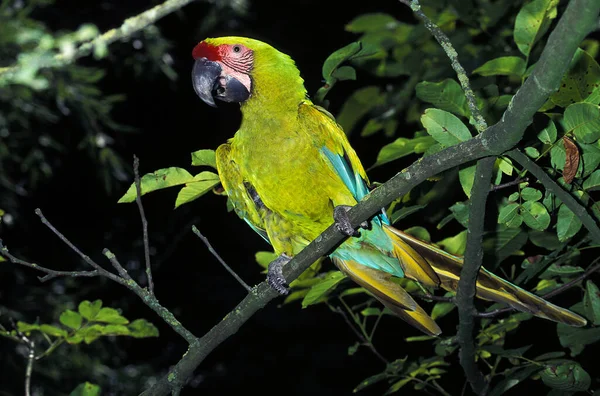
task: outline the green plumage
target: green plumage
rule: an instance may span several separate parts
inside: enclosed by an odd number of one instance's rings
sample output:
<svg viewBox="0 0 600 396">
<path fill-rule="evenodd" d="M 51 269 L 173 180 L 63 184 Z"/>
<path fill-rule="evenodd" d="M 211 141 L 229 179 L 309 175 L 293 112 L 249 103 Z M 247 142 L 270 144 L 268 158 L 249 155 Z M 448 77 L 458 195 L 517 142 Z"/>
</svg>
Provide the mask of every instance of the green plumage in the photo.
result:
<svg viewBox="0 0 600 396">
<path fill-rule="evenodd" d="M 330 114 L 309 100 L 298 70 L 290 57 L 259 41 L 238 37 L 206 39 L 205 44 L 215 47 L 240 44 L 252 50 L 251 90 L 249 99 L 241 104 L 242 122 L 235 136 L 217 149 L 217 164 L 222 183 L 237 214 L 270 243 L 277 254 L 295 255 L 333 223 L 334 206 L 355 205 L 368 191 L 366 173 L 342 130 Z M 402 318 L 427 333 L 437 335 L 442 331 L 407 293 L 391 280 L 392 276 L 405 276 L 428 286 L 439 286 L 455 291 L 462 260 L 390 227 L 385 215 L 381 214 L 373 220 L 371 230 L 361 230 L 360 237 L 349 238 L 331 256 L 338 267 L 351 278 L 367 289 Z M 518 309 L 546 318 L 574 325 L 585 325 L 585 319 L 554 305 L 487 272 L 481 272 L 478 284 L 478 295 L 484 298 L 507 303 Z"/>
</svg>

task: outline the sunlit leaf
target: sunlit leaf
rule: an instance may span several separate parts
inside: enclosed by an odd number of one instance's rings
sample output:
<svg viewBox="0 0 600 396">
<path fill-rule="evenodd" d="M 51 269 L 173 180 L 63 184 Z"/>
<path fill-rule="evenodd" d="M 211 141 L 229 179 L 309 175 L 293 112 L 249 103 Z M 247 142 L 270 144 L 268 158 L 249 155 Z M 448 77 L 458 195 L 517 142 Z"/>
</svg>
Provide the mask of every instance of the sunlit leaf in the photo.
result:
<svg viewBox="0 0 600 396">
<path fill-rule="evenodd" d="M 469 130 L 457 117 L 450 113 L 445 111 L 433 108 L 430 108 L 425 111 L 421 118 L 421 122 L 431 136 L 438 142 L 447 147 L 451 146 L 470 139 L 472 136 Z"/>
<path fill-rule="evenodd" d="M 569 66 L 568 72 L 563 77 L 559 90 L 550 96 L 551 100 L 558 106 L 565 107 L 573 103 L 590 100 L 588 103 L 598 104 L 598 98 L 590 97 L 595 93 L 599 93 L 600 77 L 600 67 L 594 58 L 578 47 Z"/>
<path fill-rule="evenodd" d="M 547 127 L 537 134 L 538 139 L 543 143 L 547 144 L 551 144 L 555 142 L 557 138 L 557 130 L 555 125 L 553 121 L 551 120 L 550 120 Z"/>
<path fill-rule="evenodd" d="M 60 314 L 59 321 L 64 325 L 72 329 L 77 329 L 81 327 L 83 317 L 78 313 L 71 310 L 66 310 Z"/>
<path fill-rule="evenodd" d="M 446 238 L 436 243 L 439 245 L 446 251 L 451 254 L 455 255 L 462 256 L 464 253 L 466 246 L 467 231 L 465 230 L 454 236 Z"/>
<path fill-rule="evenodd" d="M 89 321 L 94 320 L 96 316 L 99 312 L 102 306 L 102 300 L 95 300 L 93 303 L 89 301 L 85 300 L 79 304 L 78 309 L 79 314 L 84 318 Z"/>
<path fill-rule="evenodd" d="M 581 228 L 582 224 L 580 220 L 567 206 L 563 204 L 559 208 L 557 218 L 557 234 L 559 241 L 565 241 L 574 236 Z"/>
<path fill-rule="evenodd" d="M 514 36 L 514 40 L 522 54 L 529 55 L 534 44 L 542 37 L 549 27 L 552 19 L 556 18 L 557 12 L 556 7 L 559 0 L 535 0 L 525 4 L 518 13 L 515 21 Z"/>
<path fill-rule="evenodd" d="M 67 335 L 67 331 L 58 327 L 46 324 L 43 324 L 39 326 L 39 330 L 44 333 L 51 336 L 58 337 L 66 337 Z"/>
<path fill-rule="evenodd" d="M 140 180 L 141 191 L 141 195 L 154 191 L 178 185 L 181 185 L 193 181 L 194 177 L 185 169 L 174 167 L 169 168 L 161 169 L 149 174 L 144 175 Z M 125 194 L 119 199 L 118 203 L 134 202 L 137 196 L 135 182 L 129 188 Z"/>
<path fill-rule="evenodd" d="M 550 222 L 550 216 L 545 206 L 539 202 L 533 201 L 525 201 L 521 206 L 520 212 L 524 222 L 530 227 L 536 230 L 545 230 L 549 226 Z"/>
<path fill-rule="evenodd" d="M 130 323 L 125 317 L 121 316 L 119 312 L 115 309 L 107 307 L 103 307 L 96 316 L 94 320 L 98 322 L 108 323 L 113 324 L 125 324 Z"/>
<path fill-rule="evenodd" d="M 415 91 L 418 98 L 425 102 L 431 103 L 437 108 L 462 116 L 467 116 L 469 113 L 466 98 L 462 89 L 458 83 L 453 79 L 446 79 L 438 83 L 424 81 L 416 85 Z"/>
<path fill-rule="evenodd" d="M 541 199 L 542 195 L 541 191 L 531 187 L 526 187 L 521 190 L 521 198 L 526 201 L 537 201 Z"/>
<path fill-rule="evenodd" d="M 305 297 L 302 302 L 302 307 L 305 308 L 310 305 L 314 304 L 321 301 L 328 293 L 336 287 L 338 283 L 342 281 L 345 277 L 345 275 L 339 271 L 332 272 L 319 283 L 312 287 Z"/>
<path fill-rule="evenodd" d="M 481 66 L 472 71 L 475 74 L 479 74 L 483 76 L 508 75 L 512 75 L 517 77 L 521 77 L 524 74 L 526 65 L 524 58 L 513 56 L 506 56 L 493 59 L 485 63 Z"/>
<path fill-rule="evenodd" d="M 202 149 L 191 153 L 192 163 L 193 166 L 209 166 L 215 169 L 217 168 L 216 163 L 216 155 L 214 150 L 206 149 Z"/>
<path fill-rule="evenodd" d="M 462 188 L 465 194 L 470 198 L 472 189 L 474 182 L 476 167 L 476 165 L 472 165 L 463 167 L 459 171 L 459 180 Z"/>
<path fill-rule="evenodd" d="M 87 382 L 80 384 L 68 395 L 71 396 L 100 396 L 101 392 L 101 388 L 98 385 Z"/>
<path fill-rule="evenodd" d="M 424 152 L 436 142 L 431 136 L 423 136 L 421 137 L 416 137 L 411 139 L 405 138 L 398 138 L 393 142 L 382 147 L 377 157 L 376 163 L 372 167 L 376 167 L 411 154 L 420 154 Z"/>
<path fill-rule="evenodd" d="M 578 139 L 585 143 L 592 143 L 600 138 L 600 107 L 596 105 L 588 103 L 576 103 L 566 107 L 564 114 L 564 124 L 566 129 L 570 132 L 572 131 Z"/>
<path fill-rule="evenodd" d="M 129 331 L 131 336 L 136 338 L 157 337 L 159 336 L 159 332 L 157 328 L 153 324 L 149 322 L 144 319 L 137 319 L 127 325 Z"/>
<path fill-rule="evenodd" d="M 209 171 L 204 171 L 193 177 L 193 181 L 187 183 L 178 193 L 175 204 L 175 208 L 195 200 L 201 196 L 209 192 L 221 182 L 218 175 Z"/>
</svg>

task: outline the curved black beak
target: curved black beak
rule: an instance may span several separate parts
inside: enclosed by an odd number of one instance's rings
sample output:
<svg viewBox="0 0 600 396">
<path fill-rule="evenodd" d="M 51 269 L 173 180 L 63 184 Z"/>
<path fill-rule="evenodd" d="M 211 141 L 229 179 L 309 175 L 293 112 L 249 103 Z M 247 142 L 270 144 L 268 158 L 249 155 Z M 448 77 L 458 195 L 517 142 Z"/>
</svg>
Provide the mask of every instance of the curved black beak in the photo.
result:
<svg viewBox="0 0 600 396">
<path fill-rule="evenodd" d="M 192 72 L 192 80 L 194 89 L 197 95 L 207 104 L 216 108 L 214 98 L 227 102 L 242 102 L 248 99 L 250 94 L 247 88 L 239 81 L 235 78 L 227 75 L 222 75 L 222 67 L 218 62 L 210 61 L 205 58 L 200 58 L 195 61 Z"/>
</svg>

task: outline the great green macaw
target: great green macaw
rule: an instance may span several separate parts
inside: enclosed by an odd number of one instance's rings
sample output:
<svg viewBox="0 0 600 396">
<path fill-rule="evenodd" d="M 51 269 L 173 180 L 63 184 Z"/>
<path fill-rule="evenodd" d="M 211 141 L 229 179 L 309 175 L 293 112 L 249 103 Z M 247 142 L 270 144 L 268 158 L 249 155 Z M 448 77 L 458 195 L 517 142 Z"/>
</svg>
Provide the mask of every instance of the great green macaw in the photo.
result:
<svg viewBox="0 0 600 396">
<path fill-rule="evenodd" d="M 264 42 L 242 37 L 222 37 L 203 40 L 193 50 L 194 65 L 192 74 L 193 86 L 200 99 L 213 107 L 216 100 L 241 103 L 242 121 L 236 135 L 216 150 L 217 167 L 224 188 L 237 214 L 270 244 L 280 257 L 270 265 L 268 278 L 271 285 L 282 293 L 287 292 L 280 268 L 335 221 L 341 232 L 353 234 L 344 211 L 369 193 L 367 174 L 346 136 L 331 114 L 311 102 L 297 68 L 291 58 Z M 348 239 L 329 255 L 337 267 L 350 278 L 366 289 L 401 318 L 428 334 L 437 335 L 441 333 L 440 328 L 403 288 L 391 280 L 392 277 L 406 277 L 427 286 L 440 287 L 455 292 L 463 260 L 429 244 L 421 241 L 392 227 L 384 212 L 372 219 L 369 229 L 361 229 L 359 235 Z M 482 269 L 477 279 L 477 297 L 505 303 L 517 309 L 540 317 L 575 326 L 585 326 L 586 320 L 578 315 L 548 302 Z"/>
</svg>

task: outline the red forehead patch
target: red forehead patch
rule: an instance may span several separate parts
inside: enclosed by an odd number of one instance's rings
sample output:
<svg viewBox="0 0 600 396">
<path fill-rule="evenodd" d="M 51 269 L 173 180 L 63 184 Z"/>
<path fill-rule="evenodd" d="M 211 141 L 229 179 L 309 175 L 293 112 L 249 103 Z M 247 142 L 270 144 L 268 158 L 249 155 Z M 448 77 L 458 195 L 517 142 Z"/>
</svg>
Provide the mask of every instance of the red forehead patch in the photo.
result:
<svg viewBox="0 0 600 396">
<path fill-rule="evenodd" d="M 211 61 L 218 61 L 222 59 L 222 55 L 220 47 L 207 44 L 206 42 L 202 41 L 194 47 L 192 53 L 193 59 L 206 58 Z"/>
</svg>

